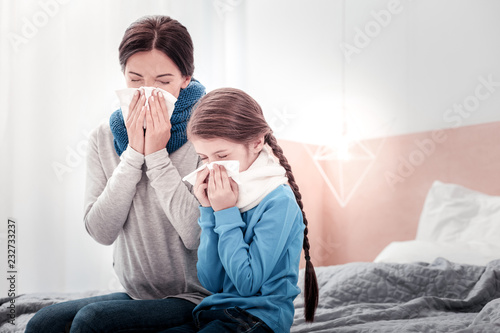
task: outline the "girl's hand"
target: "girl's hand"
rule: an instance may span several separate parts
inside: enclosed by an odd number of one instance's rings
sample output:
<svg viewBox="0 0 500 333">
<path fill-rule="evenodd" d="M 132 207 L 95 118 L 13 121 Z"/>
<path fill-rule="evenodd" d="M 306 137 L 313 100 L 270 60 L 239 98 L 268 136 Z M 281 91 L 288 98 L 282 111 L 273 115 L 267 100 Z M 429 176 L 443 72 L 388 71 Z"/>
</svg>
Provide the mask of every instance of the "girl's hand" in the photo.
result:
<svg viewBox="0 0 500 333">
<path fill-rule="evenodd" d="M 210 207 L 211 205 L 207 195 L 208 179 L 209 172 L 208 168 L 204 168 L 204 169 L 198 172 L 196 180 L 194 187 L 194 194 L 200 203 L 203 207 Z"/>
<path fill-rule="evenodd" d="M 226 169 L 222 166 L 215 164 L 213 170 L 211 170 L 208 182 L 208 198 L 212 207 L 216 211 L 223 210 L 235 206 L 237 202 L 239 193 L 238 186 L 227 174 Z"/>
<path fill-rule="evenodd" d="M 146 112 L 146 123 L 147 127 L 145 137 L 145 156 L 163 149 L 165 149 L 171 135 L 171 124 L 165 100 L 162 93 L 154 89 L 149 99 L 149 107 Z"/>
<path fill-rule="evenodd" d="M 143 125 L 145 114 L 145 105 L 146 99 L 143 91 L 137 90 L 132 99 L 129 109 L 129 113 L 125 122 L 130 147 L 142 154 L 144 154 L 144 149 L 145 141 Z"/>
</svg>

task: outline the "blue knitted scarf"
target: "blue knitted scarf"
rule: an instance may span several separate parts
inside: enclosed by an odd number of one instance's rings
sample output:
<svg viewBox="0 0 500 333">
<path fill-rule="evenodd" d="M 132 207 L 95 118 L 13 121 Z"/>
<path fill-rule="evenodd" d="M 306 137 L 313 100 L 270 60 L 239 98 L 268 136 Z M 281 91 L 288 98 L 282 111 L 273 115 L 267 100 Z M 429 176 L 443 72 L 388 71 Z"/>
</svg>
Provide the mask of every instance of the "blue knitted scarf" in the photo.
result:
<svg viewBox="0 0 500 333">
<path fill-rule="evenodd" d="M 166 148 L 169 153 L 173 153 L 175 151 L 187 142 L 186 126 L 191 114 L 192 108 L 205 93 L 205 87 L 198 81 L 192 78 L 188 86 L 180 91 L 179 96 L 175 104 L 174 111 L 170 119 L 171 125 L 171 137 L 167 144 Z M 119 156 L 126 150 L 129 142 L 126 128 L 121 109 L 119 109 L 110 116 L 110 126 L 114 139 L 114 147 Z"/>
</svg>

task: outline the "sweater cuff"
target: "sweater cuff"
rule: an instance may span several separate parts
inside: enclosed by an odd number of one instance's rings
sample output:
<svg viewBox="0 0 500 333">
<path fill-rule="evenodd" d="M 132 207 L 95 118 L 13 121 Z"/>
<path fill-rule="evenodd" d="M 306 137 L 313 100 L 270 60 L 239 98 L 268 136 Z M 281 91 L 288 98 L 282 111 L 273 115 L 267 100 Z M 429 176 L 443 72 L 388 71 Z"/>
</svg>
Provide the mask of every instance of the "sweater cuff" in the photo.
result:
<svg viewBox="0 0 500 333">
<path fill-rule="evenodd" d="M 232 229 L 237 228 L 242 228 L 246 226 L 242 219 L 239 209 L 236 207 L 232 207 L 230 208 L 214 212 L 216 226 L 214 230 L 216 233 L 221 234 Z"/>
<path fill-rule="evenodd" d="M 165 164 L 169 157 L 169 155 L 166 149 L 167 148 L 165 148 L 158 151 L 148 155 L 145 158 L 146 165 L 148 169 L 153 169 Z"/>
<path fill-rule="evenodd" d="M 200 217 L 198 222 L 201 228 L 202 227 L 211 227 L 211 228 L 215 227 L 215 223 L 214 210 L 210 207 L 204 207 L 200 205 L 199 207 L 200 213 Z"/>
<path fill-rule="evenodd" d="M 137 169 L 141 169 L 141 168 L 144 163 L 144 155 L 138 152 L 129 146 L 125 150 L 120 157 L 120 159 L 133 167 Z"/>
</svg>

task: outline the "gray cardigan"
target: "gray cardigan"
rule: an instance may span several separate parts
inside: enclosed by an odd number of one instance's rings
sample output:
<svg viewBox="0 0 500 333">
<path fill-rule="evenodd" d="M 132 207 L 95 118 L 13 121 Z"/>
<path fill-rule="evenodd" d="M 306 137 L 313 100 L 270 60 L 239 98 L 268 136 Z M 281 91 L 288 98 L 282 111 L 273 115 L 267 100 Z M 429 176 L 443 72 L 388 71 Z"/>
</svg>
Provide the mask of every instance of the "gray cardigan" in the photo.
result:
<svg viewBox="0 0 500 333">
<path fill-rule="evenodd" d="M 128 147 L 120 158 L 114 148 L 113 137 L 108 123 L 103 123 L 91 133 L 88 145 L 84 219 L 87 232 L 98 242 L 105 245 L 114 244 L 114 269 L 127 293 L 134 299 L 161 299 L 169 296 L 185 299 L 197 304 L 209 293 L 200 285 L 196 272 L 197 250 L 201 230 L 196 222 L 199 216 L 198 203 L 191 190 L 181 179 L 197 167 L 199 160 L 193 146 L 189 142 L 170 155 L 165 149 L 145 156 Z"/>
</svg>

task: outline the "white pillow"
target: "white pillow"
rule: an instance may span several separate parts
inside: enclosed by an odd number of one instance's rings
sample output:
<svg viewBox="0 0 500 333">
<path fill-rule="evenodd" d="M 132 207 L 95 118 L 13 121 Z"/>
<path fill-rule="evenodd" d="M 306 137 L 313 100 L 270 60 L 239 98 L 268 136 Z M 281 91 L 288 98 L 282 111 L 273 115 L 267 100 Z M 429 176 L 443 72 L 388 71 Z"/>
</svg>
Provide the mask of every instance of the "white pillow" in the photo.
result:
<svg viewBox="0 0 500 333">
<path fill-rule="evenodd" d="M 375 258 L 374 262 L 399 263 L 425 262 L 432 263 L 436 258 L 441 257 L 453 262 L 463 264 L 479 265 L 483 266 L 493 260 L 500 258 L 500 246 L 466 243 L 440 243 L 416 240 L 411 241 L 393 242 L 383 249 L 381 253 Z"/>
<path fill-rule="evenodd" d="M 442 243 L 442 242 L 487 244 L 495 245 L 499 243 L 500 237 L 500 196 L 492 196 L 477 192 L 455 184 L 446 184 L 435 180 L 426 198 L 422 213 L 421 214 L 416 237 L 417 240 Z"/>
<path fill-rule="evenodd" d="M 492 260 L 500 259 L 500 197 L 487 195 L 455 184 L 446 184 L 435 180 L 428 194 L 419 221 L 416 240 L 390 243 L 376 258 L 374 262 L 395 262 L 399 263 L 422 262 L 432 262 L 438 257 L 442 257 L 454 262 L 468 264 L 485 265 Z"/>
</svg>

